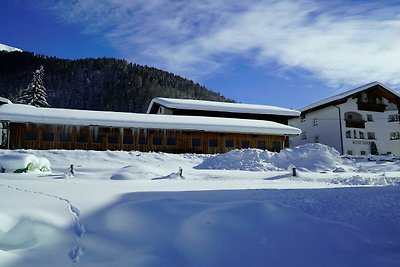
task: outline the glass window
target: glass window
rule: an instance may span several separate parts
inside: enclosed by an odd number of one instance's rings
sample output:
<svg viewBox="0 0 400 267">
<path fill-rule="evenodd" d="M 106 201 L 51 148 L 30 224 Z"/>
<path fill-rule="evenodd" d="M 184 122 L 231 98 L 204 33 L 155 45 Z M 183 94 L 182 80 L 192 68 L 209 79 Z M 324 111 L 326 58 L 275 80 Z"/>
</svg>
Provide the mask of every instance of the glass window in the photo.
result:
<svg viewBox="0 0 400 267">
<path fill-rule="evenodd" d="M 174 146 L 176 145 L 176 141 L 175 137 L 168 137 L 167 140 L 167 145 Z"/>
<path fill-rule="evenodd" d="M 307 139 L 307 136 L 306 131 L 302 131 L 301 137 L 303 140 Z"/>
<path fill-rule="evenodd" d="M 154 138 L 153 136 L 153 145 L 162 145 L 162 138 L 160 137 L 155 136 Z"/>
<path fill-rule="evenodd" d="M 388 120 L 388 122 L 395 122 L 400 120 L 400 115 L 398 114 L 390 114 Z"/>
<path fill-rule="evenodd" d="M 226 139 L 225 142 L 225 147 L 234 147 L 234 140 L 230 139 Z"/>
<path fill-rule="evenodd" d="M 360 151 L 361 156 L 362 155 L 366 155 L 366 151 Z"/>
<path fill-rule="evenodd" d="M 365 139 L 364 132 L 360 131 L 359 132 L 359 138 L 361 139 Z"/>
<path fill-rule="evenodd" d="M 368 139 L 375 139 L 375 133 L 373 132 L 368 132 L 367 135 Z"/>
<path fill-rule="evenodd" d="M 242 140 L 242 148 L 249 148 L 250 146 L 250 141 L 248 140 Z"/>
<path fill-rule="evenodd" d="M 118 144 L 118 136 L 114 135 L 110 135 L 109 137 L 108 135 L 108 143 L 111 144 Z"/>
<path fill-rule="evenodd" d="M 279 152 L 280 151 L 282 147 L 282 143 L 278 141 L 273 141 L 272 143 L 272 147 L 275 152 Z"/>
<path fill-rule="evenodd" d="M 367 114 L 367 121 L 371 121 L 372 123 L 373 119 L 373 115 L 371 114 Z"/>
<path fill-rule="evenodd" d="M 37 138 L 36 132 L 34 131 L 29 131 L 25 132 L 25 140 L 30 141 L 35 141 Z"/>
<path fill-rule="evenodd" d="M 54 141 L 54 133 L 52 132 L 44 132 L 42 138 L 43 141 Z"/>
<path fill-rule="evenodd" d="M 304 122 L 306 120 L 306 116 L 305 113 L 302 113 L 301 116 L 301 122 Z"/>
<path fill-rule="evenodd" d="M 347 131 L 346 132 L 346 138 L 351 138 L 351 131 L 349 130 Z"/>
<path fill-rule="evenodd" d="M 192 141 L 192 147 L 197 147 L 201 146 L 201 139 L 197 138 L 193 138 Z"/>
<path fill-rule="evenodd" d="M 257 148 L 265 150 L 266 148 L 266 142 L 264 141 L 259 141 L 261 140 L 257 141 Z"/>
<path fill-rule="evenodd" d="M 218 147 L 218 140 L 216 139 L 209 139 L 209 147 Z"/>
<path fill-rule="evenodd" d="M 357 136 L 357 131 L 355 130 L 353 130 L 353 138 L 355 138 L 356 140 Z"/>
<path fill-rule="evenodd" d="M 347 153 L 349 155 L 353 155 L 353 154 L 352 150 L 348 150 Z"/>
<path fill-rule="evenodd" d="M 138 143 L 142 145 L 147 144 L 147 138 L 144 136 L 139 136 L 139 138 Z"/>
<path fill-rule="evenodd" d="M 71 137 L 70 133 L 60 133 L 60 141 L 63 142 L 69 142 L 71 141 Z"/>
<path fill-rule="evenodd" d="M 103 136 L 99 135 L 94 135 L 92 136 L 93 140 L 93 143 L 97 144 L 101 144 L 103 141 Z"/>
<path fill-rule="evenodd" d="M 400 139 L 400 132 L 391 132 L 390 135 L 390 140 L 396 140 Z"/>
<path fill-rule="evenodd" d="M 78 134 L 77 137 L 77 142 L 82 143 L 87 143 L 88 139 L 88 136 L 85 134 Z"/>
<path fill-rule="evenodd" d="M 123 139 L 123 144 L 133 144 L 133 136 L 124 136 Z"/>
</svg>

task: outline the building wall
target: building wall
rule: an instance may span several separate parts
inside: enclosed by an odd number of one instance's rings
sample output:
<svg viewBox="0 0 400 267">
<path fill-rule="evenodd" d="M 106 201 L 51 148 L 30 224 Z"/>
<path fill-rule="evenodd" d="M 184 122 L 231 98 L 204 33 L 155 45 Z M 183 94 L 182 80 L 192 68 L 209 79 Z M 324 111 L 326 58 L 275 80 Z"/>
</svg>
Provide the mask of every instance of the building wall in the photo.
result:
<svg viewBox="0 0 400 267">
<path fill-rule="evenodd" d="M 305 121 L 301 122 L 301 118 L 289 120 L 289 125 L 299 128 L 306 133 L 308 139 L 302 139 L 301 136 L 290 138 L 292 145 L 297 145 L 315 142 L 314 136 L 319 134 L 319 142 L 335 148 L 341 153 L 340 136 L 342 136 L 343 142 L 343 154 L 348 154 L 359 155 L 371 153 L 371 143 L 375 142 L 379 154 L 391 153 L 396 155 L 400 155 L 400 139 L 391 140 L 391 133 L 395 133 L 400 132 L 400 126 L 399 121 L 389 122 L 389 115 L 395 115 L 399 113 L 396 105 L 388 103 L 384 98 L 383 101 L 387 106 L 385 112 L 358 110 L 357 99 L 349 98 L 346 103 L 337 106 L 340 108 L 341 120 L 339 120 L 338 108 L 331 106 L 314 111 L 305 114 Z M 358 114 L 363 122 L 359 121 L 356 123 L 346 123 L 346 113 L 353 112 Z M 318 121 L 318 125 L 314 127 L 314 121 L 315 117 Z M 342 131 L 340 135 L 340 127 L 339 123 L 340 121 Z"/>
<path fill-rule="evenodd" d="M 285 136 L 259 135 L 194 131 L 166 130 L 155 130 L 101 127 L 91 126 L 73 126 L 34 124 L 27 124 L 11 123 L 10 130 L 11 141 L 10 146 L 11 149 L 68 149 L 101 150 L 115 150 L 160 151 L 172 153 L 182 153 L 186 152 L 199 153 L 223 153 L 234 149 L 243 148 L 256 148 L 267 149 L 271 151 L 279 150 L 287 144 Z"/>
<path fill-rule="evenodd" d="M 289 120 L 289 125 L 298 128 L 302 130 L 302 134 L 298 136 L 290 137 L 290 147 L 295 146 L 302 145 L 308 143 L 322 143 L 335 148 L 341 153 L 341 144 L 339 112 L 338 108 L 331 106 L 326 108 L 315 111 L 314 112 L 305 114 L 305 117 L 301 117 Z"/>
</svg>

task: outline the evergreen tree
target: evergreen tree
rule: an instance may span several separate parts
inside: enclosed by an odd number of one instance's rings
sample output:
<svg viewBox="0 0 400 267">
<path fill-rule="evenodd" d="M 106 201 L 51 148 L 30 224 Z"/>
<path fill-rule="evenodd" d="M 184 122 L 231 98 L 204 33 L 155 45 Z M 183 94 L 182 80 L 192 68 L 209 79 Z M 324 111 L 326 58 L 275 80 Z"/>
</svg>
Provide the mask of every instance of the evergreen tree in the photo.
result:
<svg viewBox="0 0 400 267">
<path fill-rule="evenodd" d="M 18 102 L 22 104 L 31 105 L 38 107 L 49 107 L 49 104 L 48 104 L 46 99 L 47 95 L 43 80 L 44 78 L 44 69 L 42 65 L 40 68 L 33 73 L 33 78 L 32 80 L 27 87 L 27 88 L 21 90 L 20 95 Z"/>
</svg>

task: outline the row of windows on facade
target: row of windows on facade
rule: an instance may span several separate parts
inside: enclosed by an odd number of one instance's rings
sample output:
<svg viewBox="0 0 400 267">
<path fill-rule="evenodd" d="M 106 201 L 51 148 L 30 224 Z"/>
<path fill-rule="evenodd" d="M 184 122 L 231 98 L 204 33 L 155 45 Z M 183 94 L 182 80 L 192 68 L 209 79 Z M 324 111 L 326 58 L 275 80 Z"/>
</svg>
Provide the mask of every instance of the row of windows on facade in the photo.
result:
<svg viewBox="0 0 400 267">
<path fill-rule="evenodd" d="M 400 115 L 398 114 L 391 114 L 389 115 L 388 116 L 388 122 L 396 122 L 400 121 Z M 354 114 L 345 114 L 345 118 L 350 120 L 355 119 L 357 119 L 352 115 Z M 367 114 L 367 121 L 372 122 L 374 121 L 373 116 L 372 114 Z M 314 118 L 313 121 L 313 126 L 315 126 L 319 125 L 319 123 L 318 118 Z M 306 121 L 305 114 L 302 114 L 301 117 L 301 122 L 305 122 Z M 362 116 L 363 115 L 359 114 L 360 115 L 359 119 L 362 120 Z M 351 112 L 349 113 L 353 113 L 355 112 Z"/>
<path fill-rule="evenodd" d="M 56 140 L 53 132 L 44 132 L 42 136 L 42 141 L 47 141 L 51 142 Z M 32 131 L 25 132 L 25 141 L 36 141 L 37 137 L 36 132 Z M 78 134 L 76 137 L 76 142 L 81 143 L 88 143 L 88 135 L 82 134 Z M 110 135 L 107 139 L 108 144 L 119 144 L 119 137 L 116 135 Z M 60 133 L 60 142 L 71 142 L 71 135 L 68 133 Z M 92 143 L 99 144 L 103 144 L 103 136 L 99 135 L 92 135 Z M 163 137 L 152 137 L 152 145 L 163 145 Z M 202 139 L 198 138 L 192 138 L 192 147 L 198 147 L 202 146 Z M 133 144 L 134 142 L 133 136 L 123 136 L 123 144 Z M 208 139 L 208 147 L 219 147 L 218 139 Z M 138 144 L 143 145 L 148 145 L 148 138 L 144 136 L 139 136 L 138 140 Z M 167 145 L 172 146 L 176 145 L 176 137 L 167 137 L 166 139 Z M 225 147 L 234 147 L 236 142 L 232 139 L 225 139 Z M 262 149 L 266 149 L 266 141 L 258 140 L 256 144 L 258 148 Z M 241 148 L 250 148 L 250 140 L 241 140 Z M 278 141 L 273 141 L 273 149 L 279 150 L 282 144 Z"/>
<path fill-rule="evenodd" d="M 366 139 L 365 138 L 364 132 L 360 131 L 358 131 L 358 136 L 356 130 L 349 130 L 347 131 L 346 132 L 346 138 L 362 139 Z M 391 132 L 390 135 L 390 140 L 399 140 L 400 138 L 400 132 Z M 375 133 L 373 132 L 368 132 L 367 135 L 367 139 L 371 139 L 371 140 L 375 139 Z"/>
</svg>

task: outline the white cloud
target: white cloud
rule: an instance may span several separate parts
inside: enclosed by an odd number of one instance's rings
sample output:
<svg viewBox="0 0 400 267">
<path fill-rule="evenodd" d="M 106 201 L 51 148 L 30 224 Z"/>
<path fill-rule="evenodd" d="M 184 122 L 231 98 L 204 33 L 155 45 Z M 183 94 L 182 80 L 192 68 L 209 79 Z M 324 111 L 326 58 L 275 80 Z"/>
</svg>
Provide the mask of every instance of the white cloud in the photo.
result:
<svg viewBox="0 0 400 267">
<path fill-rule="evenodd" d="M 400 52 L 400 7 L 394 2 L 385 2 L 386 6 L 381 6 L 381 1 L 371 3 L 342 1 L 331 4 L 327 1 L 297 0 L 256 0 L 250 1 L 226 0 L 134 0 L 77 0 L 73 1 L 59 0 L 47 5 L 67 22 L 82 24 L 86 32 L 104 35 L 125 57 L 137 63 L 152 65 L 192 78 L 200 78 L 222 70 L 231 59 L 246 58 L 261 67 L 270 66 L 272 61 L 280 69 L 298 69 L 334 85 L 353 85 L 378 80 L 392 86 L 399 86 L 400 62 L 398 58 Z"/>
</svg>

